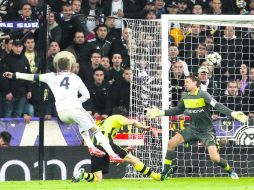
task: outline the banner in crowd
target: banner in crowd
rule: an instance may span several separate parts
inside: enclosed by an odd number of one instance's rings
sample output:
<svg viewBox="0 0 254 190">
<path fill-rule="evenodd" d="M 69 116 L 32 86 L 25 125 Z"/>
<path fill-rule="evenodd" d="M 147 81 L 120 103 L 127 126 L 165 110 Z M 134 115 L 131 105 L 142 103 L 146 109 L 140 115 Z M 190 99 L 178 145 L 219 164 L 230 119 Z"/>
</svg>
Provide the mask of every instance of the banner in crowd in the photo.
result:
<svg viewBox="0 0 254 190">
<path fill-rule="evenodd" d="M 24 123 L 23 119 L 15 119 L 0 119 L 0 131 L 9 131 L 12 135 L 11 146 L 38 146 L 39 140 L 39 122 L 36 118 L 28 124 Z M 45 121 L 45 141 L 44 139 L 45 146 L 80 146 L 83 142 L 79 132 L 78 126 L 75 124 L 65 124 L 55 119 L 56 120 L 51 120 Z M 216 133 L 217 137 L 222 138 L 227 138 L 235 140 L 239 145 L 254 145 L 254 127 L 241 126 L 241 122 L 229 120 L 221 119 L 214 122 L 214 126 Z M 131 127 L 126 126 L 121 129 L 125 135 L 117 135 L 117 140 L 116 140 L 119 145 L 141 145 L 145 142 L 144 135 L 140 134 L 135 135 L 131 133 Z M 154 135 L 156 132 L 156 127 L 152 128 Z M 97 121 L 98 124 L 101 121 Z"/>
<path fill-rule="evenodd" d="M 17 29 L 34 29 L 39 28 L 39 23 L 36 21 L 18 21 L 16 22 L 0 22 L 0 28 L 4 28 Z"/>
<path fill-rule="evenodd" d="M 68 179 L 70 180 L 74 173 L 76 173 L 81 166 L 87 170 L 85 171 L 90 171 L 91 159 L 86 147 L 82 146 L 76 147 L 70 147 L 66 146 L 58 147 L 51 147 L 45 147 L 44 156 L 45 173 L 43 176 L 44 179 L 49 180 L 64 180 Z M 39 180 L 38 171 L 38 147 L 9 147 L 7 148 L 0 148 L 0 181 L 9 181 L 24 180 L 28 181 L 33 180 Z M 125 173 L 125 164 L 121 164 L 117 166 L 111 164 L 109 169 L 109 173 L 102 177 L 109 178 L 123 178 Z"/>
</svg>

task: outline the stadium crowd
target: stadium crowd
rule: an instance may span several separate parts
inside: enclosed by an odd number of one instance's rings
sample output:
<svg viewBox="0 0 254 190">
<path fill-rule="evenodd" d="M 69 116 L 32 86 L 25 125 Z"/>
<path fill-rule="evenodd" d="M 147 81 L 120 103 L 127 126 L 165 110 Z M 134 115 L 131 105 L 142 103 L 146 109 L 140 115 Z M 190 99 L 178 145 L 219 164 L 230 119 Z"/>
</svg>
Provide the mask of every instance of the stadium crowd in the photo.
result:
<svg viewBox="0 0 254 190">
<path fill-rule="evenodd" d="M 124 23 L 121 18 L 144 19 L 159 19 L 162 14 L 212 14 L 216 15 L 227 14 L 254 14 L 254 0 L 247 0 L 245 9 L 241 1 L 229 0 L 104 0 L 45 0 L 44 2 L 50 5 L 51 11 L 48 17 L 49 33 L 49 38 L 47 64 L 47 72 L 55 72 L 53 65 L 53 58 L 59 52 L 63 50 L 73 53 L 77 60 L 77 64 L 73 65 L 72 72 L 79 76 L 88 88 L 91 96 L 90 100 L 83 105 L 95 118 L 99 117 L 106 118 L 111 115 L 112 108 L 123 105 L 129 111 L 130 99 L 130 81 L 132 77 L 132 72 L 130 68 L 130 59 L 129 48 L 134 42 L 129 39 L 129 29 L 123 27 Z M 252 118 L 254 117 L 254 59 L 253 55 L 254 41 L 254 30 L 231 27 L 207 27 L 195 24 L 181 26 L 174 22 L 170 29 L 176 33 L 171 33 L 169 53 L 169 62 L 171 66 L 170 74 L 173 97 L 173 106 L 179 100 L 184 89 L 184 78 L 191 73 L 197 74 L 198 78 L 202 81 L 201 88 L 207 91 L 221 102 L 230 108 L 237 111 L 243 111 Z M 41 54 L 42 34 L 42 27 L 36 29 L 13 29 L 1 28 L 0 75 L 5 72 L 41 73 Z M 0 116 L 4 118 L 15 117 L 24 117 L 25 122 L 29 122 L 31 118 L 40 116 L 40 110 L 41 100 L 39 95 L 41 84 L 18 80 L 10 80 L 0 77 Z M 0 0 L 0 18 L 2 22 L 25 21 L 37 21 L 42 26 L 42 2 L 38 0 Z M 47 86 L 44 92 L 45 108 L 45 118 L 50 119 L 56 115 L 54 104 L 54 97 Z M 222 60 L 221 65 L 215 68 L 206 62 L 206 55 L 214 51 L 220 53 Z M 216 120 L 218 116 L 215 112 L 213 116 Z"/>
</svg>

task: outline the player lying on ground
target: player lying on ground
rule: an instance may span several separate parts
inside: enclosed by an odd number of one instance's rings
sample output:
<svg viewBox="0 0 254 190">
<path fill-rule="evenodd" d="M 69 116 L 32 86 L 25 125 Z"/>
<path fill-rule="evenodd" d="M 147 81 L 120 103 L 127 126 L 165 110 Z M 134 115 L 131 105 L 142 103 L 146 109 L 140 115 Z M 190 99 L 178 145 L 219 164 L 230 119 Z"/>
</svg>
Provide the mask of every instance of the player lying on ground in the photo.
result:
<svg viewBox="0 0 254 190">
<path fill-rule="evenodd" d="M 55 99 L 55 104 L 58 115 L 61 120 L 66 123 L 77 123 L 79 126 L 79 130 L 82 136 L 88 147 L 90 155 L 100 156 L 104 156 L 106 154 L 94 146 L 91 140 L 88 130 L 91 130 L 96 139 L 100 142 L 105 151 L 110 155 L 109 160 L 113 162 L 121 162 L 123 161 L 118 155 L 114 153 L 108 141 L 97 126 L 96 126 L 95 122 L 88 112 L 82 107 L 82 103 L 86 101 L 91 97 L 88 90 L 80 78 L 76 75 L 71 72 L 71 65 L 77 62 L 74 55 L 66 51 L 62 51 L 57 54 L 54 58 L 53 62 L 56 69 L 58 73 L 34 74 L 16 73 L 6 72 L 2 75 L 7 78 L 15 80 L 20 79 L 31 81 L 43 82 L 48 84 L 54 95 Z M 78 98 L 78 93 L 82 96 Z"/>
<path fill-rule="evenodd" d="M 124 159 L 124 162 L 129 163 L 134 166 L 137 171 L 158 181 L 162 180 L 161 179 L 161 175 L 154 172 L 136 157 L 134 156 L 126 150 L 115 144 L 113 140 L 116 134 L 122 126 L 129 125 L 145 130 L 149 130 L 149 127 L 142 124 L 136 120 L 132 120 L 125 117 L 122 115 L 127 115 L 127 110 L 123 107 L 118 107 L 113 110 L 113 115 L 107 118 L 101 122 L 100 127 L 106 138 L 108 138 L 113 149 L 120 157 Z M 109 166 L 108 155 L 104 155 L 106 156 L 99 157 L 92 156 L 91 161 L 91 173 L 87 173 L 82 167 L 74 176 L 72 181 L 77 182 L 84 179 L 89 182 L 92 181 L 101 181 L 103 177 L 103 174 L 108 173 Z M 102 146 L 96 145 L 99 149 L 103 150 Z M 93 143 L 98 144 L 97 141 Z"/>
<path fill-rule="evenodd" d="M 163 179 L 167 178 L 171 174 L 172 174 L 176 167 L 172 162 L 175 158 L 175 148 L 180 144 L 184 142 L 189 142 L 198 140 L 205 144 L 208 149 L 209 156 L 213 162 L 217 164 L 228 172 L 229 176 L 233 179 L 238 179 L 238 175 L 232 170 L 226 160 L 220 157 L 219 153 L 217 152 L 215 135 L 211 118 L 210 105 L 225 115 L 230 116 L 244 123 L 248 120 L 247 116 L 242 112 L 233 111 L 223 105 L 219 103 L 208 93 L 199 89 L 200 81 L 194 76 L 188 76 L 185 80 L 185 88 L 187 92 L 184 93 L 177 107 L 167 110 L 162 111 L 157 108 L 151 108 L 147 110 L 147 116 L 150 118 L 155 118 L 161 116 L 172 116 L 182 114 L 186 115 L 191 117 L 191 125 L 178 133 L 173 137 L 169 140 L 167 150 L 164 166 L 164 169 L 161 174 Z"/>
</svg>

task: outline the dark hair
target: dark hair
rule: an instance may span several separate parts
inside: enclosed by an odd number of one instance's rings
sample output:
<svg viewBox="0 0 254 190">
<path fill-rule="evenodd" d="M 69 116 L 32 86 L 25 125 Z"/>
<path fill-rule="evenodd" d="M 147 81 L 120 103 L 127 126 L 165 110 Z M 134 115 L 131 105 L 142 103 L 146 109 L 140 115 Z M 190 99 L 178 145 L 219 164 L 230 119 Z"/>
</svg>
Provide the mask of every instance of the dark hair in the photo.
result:
<svg viewBox="0 0 254 190">
<path fill-rule="evenodd" d="M 186 77 L 187 78 L 185 79 L 190 78 L 192 81 L 197 83 L 197 87 L 200 87 L 201 82 L 200 81 L 195 75 L 190 75 Z"/>
<path fill-rule="evenodd" d="M 128 112 L 126 108 L 122 106 L 117 106 L 119 107 L 114 107 L 112 111 L 112 115 L 118 115 L 127 116 L 128 114 Z"/>
<path fill-rule="evenodd" d="M 126 67 L 125 66 L 124 71 L 128 70 L 132 70 L 131 69 L 130 67 Z"/>
<path fill-rule="evenodd" d="M 93 70 L 93 74 L 98 71 L 102 71 L 105 76 L 104 69 L 100 67 L 99 67 Z"/>
<path fill-rule="evenodd" d="M 96 50 L 91 53 L 90 58 L 92 58 L 92 57 L 95 53 L 100 55 L 101 57 L 101 53 L 97 50 Z"/>
<path fill-rule="evenodd" d="M 60 58 L 57 63 L 57 65 L 60 71 L 63 70 L 69 69 L 70 67 L 70 60 L 67 58 Z"/>
<path fill-rule="evenodd" d="M 62 4 L 62 11 L 64 7 L 70 7 L 72 5 L 70 4 L 66 2 Z"/>
<path fill-rule="evenodd" d="M 97 32 L 99 28 L 104 27 L 107 29 L 108 32 L 108 28 L 106 24 L 100 24 L 96 27 L 96 30 Z"/>
<path fill-rule="evenodd" d="M 12 136 L 9 132 L 5 131 L 4 131 L 0 133 L 0 139 L 1 137 L 6 145 L 10 145 L 9 144 L 11 140 Z"/>
<path fill-rule="evenodd" d="M 13 41 L 13 38 L 9 38 L 8 40 L 8 38 L 4 40 L 4 43 L 7 44 L 11 41 Z"/>
<path fill-rule="evenodd" d="M 28 35 L 23 41 L 24 44 L 25 42 L 26 44 L 27 40 L 31 40 L 31 39 L 35 40 L 33 36 L 32 35 Z"/>
</svg>

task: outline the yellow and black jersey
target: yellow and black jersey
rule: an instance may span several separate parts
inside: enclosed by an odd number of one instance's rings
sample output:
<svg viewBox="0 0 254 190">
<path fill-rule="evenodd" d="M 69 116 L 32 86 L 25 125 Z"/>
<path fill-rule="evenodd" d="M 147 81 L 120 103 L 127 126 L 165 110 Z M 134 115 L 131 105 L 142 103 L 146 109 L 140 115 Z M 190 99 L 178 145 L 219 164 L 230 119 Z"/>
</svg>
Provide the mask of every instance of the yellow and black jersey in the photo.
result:
<svg viewBox="0 0 254 190">
<path fill-rule="evenodd" d="M 121 115 L 113 115 L 103 120 L 99 125 L 99 126 L 101 130 L 108 139 L 111 140 L 115 137 L 117 132 L 125 125 L 126 121 L 127 118 Z"/>
</svg>

